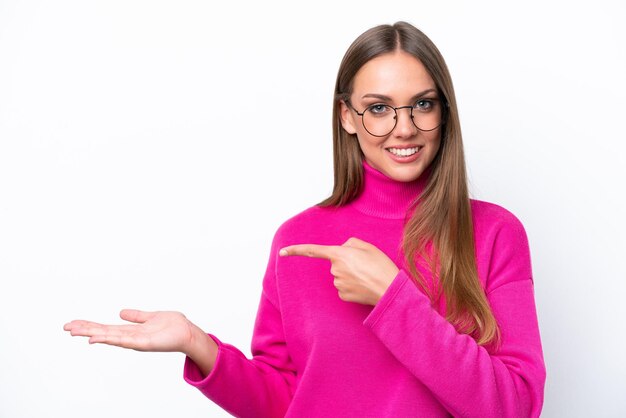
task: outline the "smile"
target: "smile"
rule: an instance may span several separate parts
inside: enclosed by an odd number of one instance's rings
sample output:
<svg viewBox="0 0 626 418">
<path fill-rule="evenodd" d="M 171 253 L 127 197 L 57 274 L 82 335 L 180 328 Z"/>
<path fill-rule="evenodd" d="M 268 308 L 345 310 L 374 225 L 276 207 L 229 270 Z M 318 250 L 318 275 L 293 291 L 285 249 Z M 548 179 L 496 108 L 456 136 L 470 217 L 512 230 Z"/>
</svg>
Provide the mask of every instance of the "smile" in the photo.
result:
<svg viewBox="0 0 626 418">
<path fill-rule="evenodd" d="M 404 149 L 396 148 L 387 148 L 385 149 L 396 156 L 405 157 L 413 155 L 418 152 L 421 147 L 414 147 L 412 148 L 402 148 Z"/>
</svg>

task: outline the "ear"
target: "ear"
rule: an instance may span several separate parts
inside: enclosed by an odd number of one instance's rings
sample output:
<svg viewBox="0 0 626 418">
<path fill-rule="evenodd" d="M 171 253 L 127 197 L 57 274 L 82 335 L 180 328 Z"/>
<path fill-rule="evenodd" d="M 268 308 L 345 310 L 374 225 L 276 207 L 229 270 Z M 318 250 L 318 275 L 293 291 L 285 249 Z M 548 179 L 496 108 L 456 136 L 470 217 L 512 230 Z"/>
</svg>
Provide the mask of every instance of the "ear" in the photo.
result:
<svg viewBox="0 0 626 418">
<path fill-rule="evenodd" d="M 355 124 L 354 111 L 346 104 L 344 100 L 340 100 L 340 115 L 342 126 L 347 133 L 351 134 L 355 134 L 356 132 Z"/>
</svg>

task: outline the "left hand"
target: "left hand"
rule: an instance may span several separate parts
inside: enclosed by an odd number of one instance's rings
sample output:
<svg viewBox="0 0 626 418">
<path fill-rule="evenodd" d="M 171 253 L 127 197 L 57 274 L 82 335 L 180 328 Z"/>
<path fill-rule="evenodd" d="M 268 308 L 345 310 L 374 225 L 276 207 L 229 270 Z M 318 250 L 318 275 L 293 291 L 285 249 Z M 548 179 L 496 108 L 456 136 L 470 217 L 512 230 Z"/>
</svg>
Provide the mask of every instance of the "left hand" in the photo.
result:
<svg viewBox="0 0 626 418">
<path fill-rule="evenodd" d="M 333 246 L 310 244 L 303 244 L 288 246 L 280 249 L 279 256 L 304 256 L 331 260 L 331 273 L 334 277 L 334 285 L 339 292 L 339 298 L 345 301 L 371 305 L 376 305 L 398 273 L 399 269 L 390 258 L 375 246 L 357 238 L 350 238 L 342 246 Z"/>
</svg>

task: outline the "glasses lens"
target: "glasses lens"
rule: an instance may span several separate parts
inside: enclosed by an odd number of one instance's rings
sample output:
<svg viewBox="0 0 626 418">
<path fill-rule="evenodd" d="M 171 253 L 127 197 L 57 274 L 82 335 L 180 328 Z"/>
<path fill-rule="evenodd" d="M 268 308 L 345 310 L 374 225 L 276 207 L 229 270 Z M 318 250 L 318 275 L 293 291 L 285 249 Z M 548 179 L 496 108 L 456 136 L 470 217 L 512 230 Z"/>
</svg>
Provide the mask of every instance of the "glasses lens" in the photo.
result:
<svg viewBox="0 0 626 418">
<path fill-rule="evenodd" d="M 396 113 L 393 107 L 385 105 L 371 105 L 363 112 L 363 123 L 366 130 L 371 134 L 375 136 L 384 136 L 390 133 L 394 129 L 396 122 Z"/>
<path fill-rule="evenodd" d="M 413 122 L 418 129 L 425 131 L 430 131 L 436 129 L 441 123 L 441 109 L 439 100 L 431 99 L 424 99 L 418 101 L 413 107 Z"/>
</svg>

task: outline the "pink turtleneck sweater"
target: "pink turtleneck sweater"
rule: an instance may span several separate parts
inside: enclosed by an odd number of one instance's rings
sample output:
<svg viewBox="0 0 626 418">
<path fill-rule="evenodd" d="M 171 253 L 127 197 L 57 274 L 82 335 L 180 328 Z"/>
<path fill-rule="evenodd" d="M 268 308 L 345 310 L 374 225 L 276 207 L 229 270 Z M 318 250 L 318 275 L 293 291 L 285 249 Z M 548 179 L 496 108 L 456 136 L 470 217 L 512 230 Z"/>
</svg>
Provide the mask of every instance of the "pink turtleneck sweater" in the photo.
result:
<svg viewBox="0 0 626 418">
<path fill-rule="evenodd" d="M 400 246 L 405 215 L 410 202 L 423 190 L 425 179 L 405 184 L 392 180 L 364 163 L 365 187 L 359 198 L 344 207 L 330 208 L 311 207 L 285 222 L 278 230 L 273 240 L 251 344 L 252 359 L 248 359 L 241 351 L 209 334 L 220 347 L 213 371 L 205 378 L 190 358 L 185 359 L 184 379 L 231 414 L 241 417 L 341 418 L 346 417 L 398 418 L 411 417 L 538 417 L 542 408 L 545 378 L 545 369 L 535 307 L 530 255 L 525 230 L 517 218 L 501 206 L 471 199 L 479 277 L 501 331 L 502 343 L 500 350 L 492 353 L 467 335 L 459 334 L 445 318 L 445 302 L 433 307 L 428 298 L 408 276 Z M 400 271 L 376 306 L 341 301 L 333 284 L 329 261 L 304 257 L 278 257 L 278 251 L 285 246 L 302 243 L 341 245 L 350 237 L 357 237 L 373 244 L 394 260 Z M 428 271 L 420 270 L 431 281 Z"/>
</svg>

